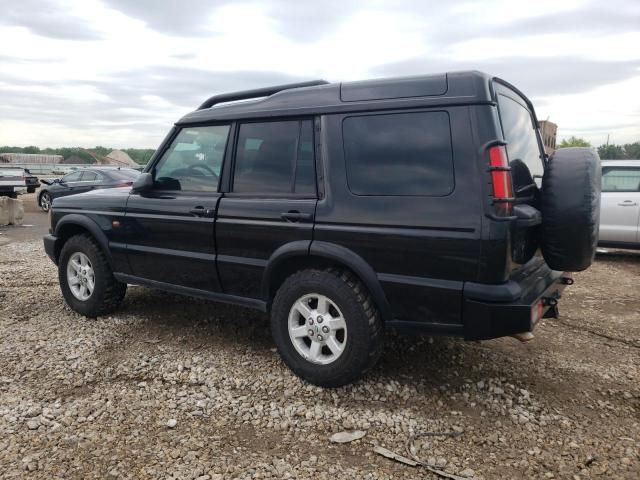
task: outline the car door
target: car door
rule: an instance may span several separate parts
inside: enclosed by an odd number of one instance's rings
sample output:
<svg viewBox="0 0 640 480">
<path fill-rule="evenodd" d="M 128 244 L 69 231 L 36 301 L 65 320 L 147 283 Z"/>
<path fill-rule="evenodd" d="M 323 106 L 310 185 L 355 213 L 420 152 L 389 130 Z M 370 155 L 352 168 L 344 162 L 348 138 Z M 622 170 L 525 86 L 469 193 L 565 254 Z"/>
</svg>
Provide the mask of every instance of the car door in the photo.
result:
<svg viewBox="0 0 640 480">
<path fill-rule="evenodd" d="M 221 195 L 218 191 L 219 177 L 230 127 L 226 125 L 184 127 L 177 132 L 167 148 L 149 171 L 153 175 L 154 183 L 152 190 L 141 193 L 132 193 L 129 198 L 125 215 L 126 249 L 132 275 L 149 281 L 208 292 L 214 292 L 219 290 L 215 259 L 214 226 L 217 206 Z"/>
<path fill-rule="evenodd" d="M 639 229 L 640 215 L 640 167 L 612 166 L 603 166 L 600 228 L 599 241 L 603 243 L 609 242 L 613 243 L 630 244 L 640 243 Z"/>
<path fill-rule="evenodd" d="M 68 174 L 62 177 L 61 181 L 58 183 L 57 187 L 53 193 L 55 197 L 65 196 L 74 194 L 79 192 L 77 190 L 82 179 L 83 171 L 79 170 Z"/>
<path fill-rule="evenodd" d="M 237 137 L 233 170 L 228 191 L 221 200 L 216 221 L 217 263 L 223 291 L 228 294 L 259 299 L 262 277 L 269 258 L 279 248 L 291 242 L 311 242 L 317 197 L 316 190 L 313 127 L 312 118 L 274 121 L 241 123 L 237 127 Z"/>
<path fill-rule="evenodd" d="M 95 185 L 97 178 L 97 173 L 93 171 L 88 170 L 84 170 L 81 177 L 80 181 L 76 183 L 72 190 L 74 195 L 75 194 L 87 192 L 93 189 Z"/>
</svg>

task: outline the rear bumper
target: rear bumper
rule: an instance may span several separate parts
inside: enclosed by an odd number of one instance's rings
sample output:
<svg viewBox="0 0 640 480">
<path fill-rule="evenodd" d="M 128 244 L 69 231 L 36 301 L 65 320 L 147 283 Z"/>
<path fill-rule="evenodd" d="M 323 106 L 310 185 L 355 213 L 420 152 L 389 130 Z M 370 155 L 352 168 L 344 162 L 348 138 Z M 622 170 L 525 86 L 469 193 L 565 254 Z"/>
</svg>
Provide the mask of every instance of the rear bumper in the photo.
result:
<svg viewBox="0 0 640 480">
<path fill-rule="evenodd" d="M 45 252 L 52 261 L 57 264 L 56 251 L 56 245 L 57 237 L 50 234 L 48 234 L 43 237 L 44 247 Z"/>
<path fill-rule="evenodd" d="M 521 276 L 501 285 L 488 285 L 467 283 L 464 288 L 462 314 L 464 326 L 464 337 L 468 340 L 478 340 L 495 338 L 533 331 L 536 325 L 549 309 L 554 308 L 567 285 L 572 283 L 568 274 L 551 270 L 543 261 L 524 271 Z"/>
</svg>

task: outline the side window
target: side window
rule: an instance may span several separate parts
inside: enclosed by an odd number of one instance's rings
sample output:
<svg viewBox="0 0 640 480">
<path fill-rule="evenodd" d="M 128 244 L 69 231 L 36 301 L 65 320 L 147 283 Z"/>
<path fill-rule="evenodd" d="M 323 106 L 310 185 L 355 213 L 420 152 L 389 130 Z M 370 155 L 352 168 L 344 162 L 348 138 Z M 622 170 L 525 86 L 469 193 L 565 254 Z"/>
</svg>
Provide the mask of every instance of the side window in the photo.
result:
<svg viewBox="0 0 640 480">
<path fill-rule="evenodd" d="M 537 137 L 536 131 L 530 111 L 522 104 L 509 96 L 498 94 L 498 104 L 503 132 L 504 138 L 507 143 L 506 149 L 510 162 L 517 160 L 524 162 L 533 178 L 541 178 L 544 172 L 543 162 Z"/>
<path fill-rule="evenodd" d="M 217 192 L 220 173 L 230 127 L 226 124 L 218 126 L 187 127 L 181 130 L 158 162 L 154 169 L 155 189 L 203 192 Z"/>
<path fill-rule="evenodd" d="M 75 182 L 80 181 L 81 178 L 83 173 L 82 171 L 77 171 L 66 175 L 61 179 L 65 182 Z"/>
<path fill-rule="evenodd" d="M 97 176 L 96 172 L 84 171 L 82 177 L 82 181 L 85 182 L 92 182 L 96 180 Z"/>
<path fill-rule="evenodd" d="M 640 168 L 614 167 L 604 167 L 602 175 L 602 192 L 640 192 Z"/>
<path fill-rule="evenodd" d="M 449 115 L 445 112 L 418 112 L 347 117 L 343 122 L 343 137 L 348 186 L 354 195 L 390 196 L 446 196 L 454 190 L 454 175 Z"/>
<path fill-rule="evenodd" d="M 266 194 L 315 194 L 315 172 L 312 120 L 293 120 L 256 123 L 246 123 L 240 125 L 237 144 L 233 185 L 233 191 L 237 193 Z"/>
</svg>

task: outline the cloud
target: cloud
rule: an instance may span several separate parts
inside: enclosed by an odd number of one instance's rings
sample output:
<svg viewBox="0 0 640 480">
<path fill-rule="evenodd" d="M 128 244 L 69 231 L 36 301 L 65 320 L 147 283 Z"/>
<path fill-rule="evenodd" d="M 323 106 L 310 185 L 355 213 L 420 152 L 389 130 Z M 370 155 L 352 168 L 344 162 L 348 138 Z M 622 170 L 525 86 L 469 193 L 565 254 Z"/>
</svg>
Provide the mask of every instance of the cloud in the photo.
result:
<svg viewBox="0 0 640 480">
<path fill-rule="evenodd" d="M 599 86 L 623 81 L 640 75 L 640 61 L 615 62 L 595 61 L 574 57 L 509 57 L 491 60 L 460 61 L 424 58 L 417 58 L 401 62 L 379 66 L 372 70 L 376 76 L 397 76 L 463 70 L 480 70 L 499 77 L 513 84 L 530 97 L 579 93 L 591 90 Z"/>
<path fill-rule="evenodd" d="M 215 94 L 307 80 L 309 79 L 275 72 L 247 71 L 239 71 L 217 72 L 193 68 L 184 68 L 168 66 L 153 66 L 139 69 L 115 73 L 99 81 L 87 82 L 98 90 L 121 104 L 134 103 L 143 96 L 154 96 L 159 97 L 174 105 L 193 110 L 207 98 Z"/>
<path fill-rule="evenodd" d="M 211 22 L 211 16 L 216 9 L 230 1 L 210 0 L 185 0 L 181 1 L 173 0 L 105 0 L 106 4 L 130 17 L 143 21 L 151 28 L 163 33 L 182 36 L 205 36 L 211 34 L 215 22 Z"/>
<path fill-rule="evenodd" d="M 294 41 L 312 42 L 318 40 L 334 31 L 340 23 L 346 22 L 349 16 L 368 4 L 363 2 L 337 0 L 309 1 L 274 0 L 265 3 L 267 15 L 272 18 L 277 29 L 284 35 Z"/>
<path fill-rule="evenodd" d="M 0 25 L 25 27 L 34 34 L 55 39 L 72 40 L 96 40 L 102 38 L 102 34 L 90 27 L 84 19 L 68 10 L 72 9 L 67 5 L 41 0 L 1 0 L 0 5 Z"/>
<path fill-rule="evenodd" d="M 217 72 L 188 68 L 158 66 L 114 73 L 98 80 L 72 81 L 61 81 L 46 79 L 18 80 L 17 77 L 6 77 L 0 84 L 0 96 L 3 100 L 0 117 L 28 125 L 63 127 L 75 132 L 83 132 L 82 137 L 92 134 L 97 143 L 110 143 L 110 131 L 119 130 L 123 147 L 130 146 L 155 147 L 173 124 L 185 114 L 196 109 L 204 100 L 214 94 L 300 81 L 309 79 L 272 72 L 247 71 Z M 29 143 L 42 145 L 36 129 L 28 133 Z M 10 139 L 0 137 L 0 144 L 11 143 Z M 70 95 L 77 91 L 75 98 Z"/>
<path fill-rule="evenodd" d="M 598 0 L 585 5 L 578 9 L 562 14 L 555 12 L 523 19 L 497 28 L 493 28 L 490 32 L 492 36 L 509 37 L 520 35 L 541 34 L 549 33 L 554 34 L 578 33 L 596 36 L 611 33 L 618 34 L 628 32 L 637 32 L 640 25 L 640 2 L 632 2 L 617 0 L 608 0 L 604 9 L 602 1 Z"/>
</svg>

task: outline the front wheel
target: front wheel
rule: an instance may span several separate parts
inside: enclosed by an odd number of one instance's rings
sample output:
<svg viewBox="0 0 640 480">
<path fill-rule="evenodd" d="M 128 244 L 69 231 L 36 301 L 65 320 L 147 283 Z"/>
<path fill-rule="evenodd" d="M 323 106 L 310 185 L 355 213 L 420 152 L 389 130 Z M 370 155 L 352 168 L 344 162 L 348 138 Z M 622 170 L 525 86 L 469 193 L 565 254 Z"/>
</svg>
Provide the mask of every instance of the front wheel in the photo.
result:
<svg viewBox="0 0 640 480">
<path fill-rule="evenodd" d="M 67 240 L 61 251 L 58 264 L 60 286 L 66 303 L 75 311 L 87 317 L 95 317 L 109 313 L 117 308 L 125 296 L 127 285 L 116 280 L 104 253 L 92 238 L 87 235 L 76 235 Z"/>
<path fill-rule="evenodd" d="M 48 212 L 51 206 L 51 197 L 49 193 L 47 192 L 43 192 L 40 196 L 39 201 L 39 205 L 44 212 Z"/>
<path fill-rule="evenodd" d="M 356 381 L 375 365 L 381 354 L 383 341 L 382 323 L 378 312 L 369 293 L 362 283 L 349 272 L 334 270 L 303 270 L 289 277 L 279 289 L 274 300 L 271 316 L 271 327 L 273 338 L 284 361 L 291 370 L 306 381 L 324 387 L 338 387 Z"/>
</svg>

